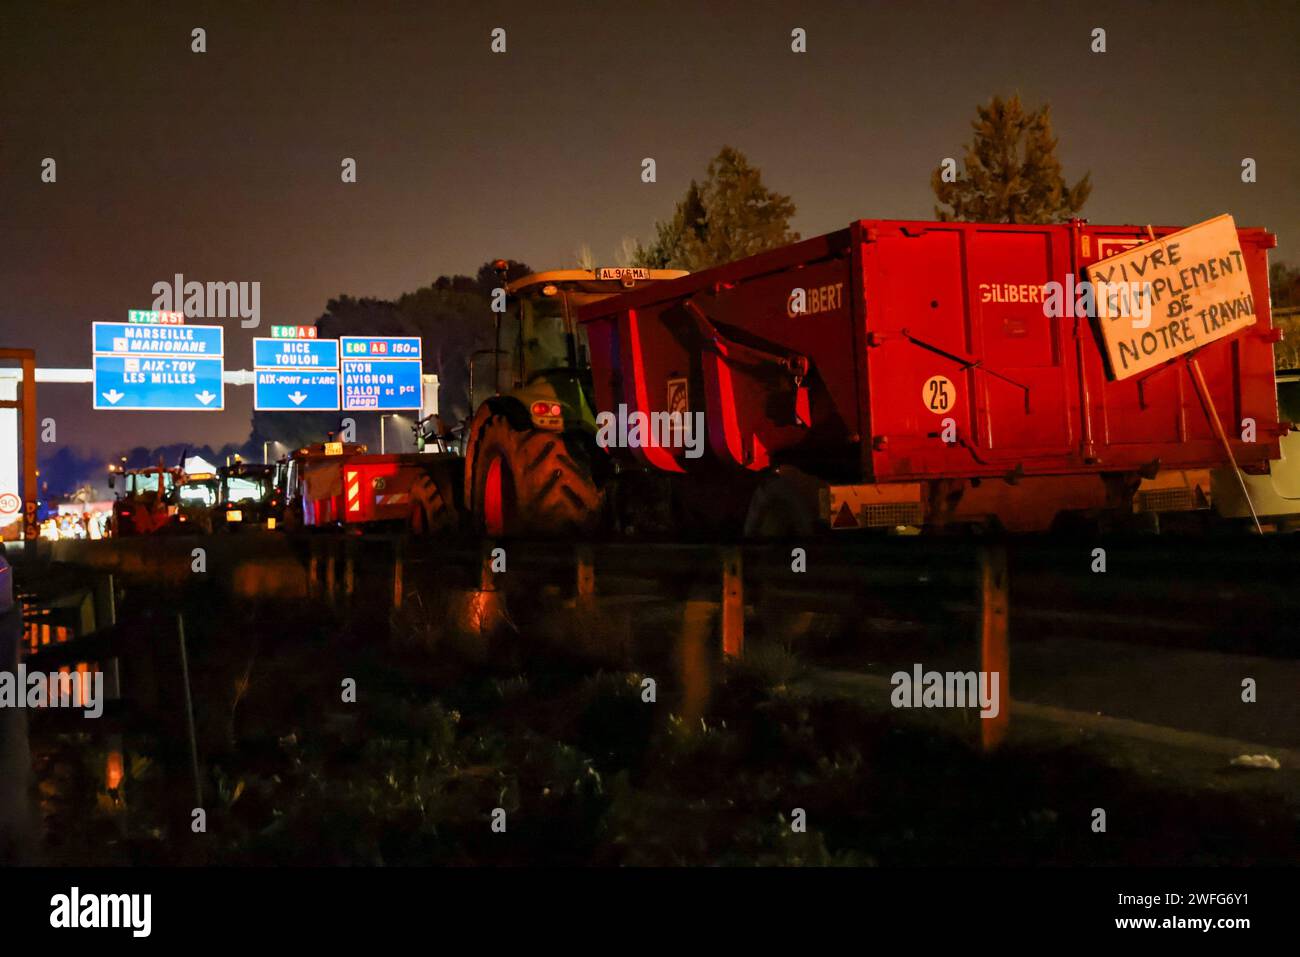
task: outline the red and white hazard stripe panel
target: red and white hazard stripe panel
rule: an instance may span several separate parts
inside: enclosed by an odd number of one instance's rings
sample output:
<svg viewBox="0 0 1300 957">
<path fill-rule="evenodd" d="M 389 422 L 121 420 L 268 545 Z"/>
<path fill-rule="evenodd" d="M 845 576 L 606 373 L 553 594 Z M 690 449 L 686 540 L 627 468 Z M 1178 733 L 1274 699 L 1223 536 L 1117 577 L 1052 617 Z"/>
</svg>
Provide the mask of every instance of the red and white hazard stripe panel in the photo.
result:
<svg viewBox="0 0 1300 957">
<path fill-rule="evenodd" d="M 345 473 L 345 491 L 346 503 L 345 508 L 348 513 L 357 513 L 361 512 L 360 487 L 360 475 L 355 471 L 348 469 Z"/>
</svg>

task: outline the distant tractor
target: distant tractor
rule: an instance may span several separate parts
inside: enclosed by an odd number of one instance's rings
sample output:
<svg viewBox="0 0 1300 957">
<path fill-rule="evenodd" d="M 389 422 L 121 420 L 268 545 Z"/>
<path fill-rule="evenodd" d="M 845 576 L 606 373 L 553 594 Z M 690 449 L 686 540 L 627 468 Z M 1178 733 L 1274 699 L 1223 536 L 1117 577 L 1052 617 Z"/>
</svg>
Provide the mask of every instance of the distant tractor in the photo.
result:
<svg viewBox="0 0 1300 957">
<path fill-rule="evenodd" d="M 534 274 L 504 284 L 504 261 L 497 262 L 509 300 L 507 312 L 497 315 L 495 348 L 474 354 L 471 370 L 471 420 L 464 436 L 464 493 L 474 531 L 492 535 L 591 531 L 599 519 L 602 473 L 609 460 L 597 449 L 590 352 L 584 327 L 578 322 L 578 310 L 607 298 L 687 275 L 686 271 L 618 268 L 559 270 Z"/>
<path fill-rule="evenodd" d="M 154 534 L 168 527 L 179 512 L 177 489 L 185 477 L 181 468 L 167 468 L 160 466 L 126 470 L 119 474 L 123 487 L 114 500 L 109 529 L 111 537 L 126 537 Z M 112 472 L 109 477 L 110 488 L 115 488 L 118 475 Z"/>
<path fill-rule="evenodd" d="M 460 490 L 461 458 L 446 452 L 371 454 L 364 444 L 328 442 L 301 447 L 281 462 L 273 479 L 283 503 L 281 526 L 290 532 L 305 528 L 352 531 L 413 530 L 416 534 L 457 528 L 462 510 Z"/>
<path fill-rule="evenodd" d="M 276 485 L 276 467 L 272 465 L 254 464 L 240 462 L 218 469 L 219 481 L 213 523 L 216 527 L 232 531 L 250 527 L 262 527 L 274 530 L 279 523 L 282 500 Z"/>
<path fill-rule="evenodd" d="M 453 531 L 459 529 L 462 507 L 461 484 L 462 459 L 453 453 L 419 452 L 353 456 L 343 466 L 343 490 L 344 500 L 342 520 L 345 527 L 369 530 L 407 530 L 419 535 Z"/>
<path fill-rule="evenodd" d="M 300 447 L 288 456 L 282 469 L 283 527 L 290 532 L 308 528 L 338 527 L 342 523 L 343 507 L 343 463 L 352 456 L 365 453 L 368 447 L 362 444 L 329 441 Z"/>
<path fill-rule="evenodd" d="M 213 514 L 218 498 L 218 478 L 213 472 L 187 473 L 177 487 L 177 510 L 173 530 L 205 534 L 211 533 L 214 527 Z"/>
</svg>

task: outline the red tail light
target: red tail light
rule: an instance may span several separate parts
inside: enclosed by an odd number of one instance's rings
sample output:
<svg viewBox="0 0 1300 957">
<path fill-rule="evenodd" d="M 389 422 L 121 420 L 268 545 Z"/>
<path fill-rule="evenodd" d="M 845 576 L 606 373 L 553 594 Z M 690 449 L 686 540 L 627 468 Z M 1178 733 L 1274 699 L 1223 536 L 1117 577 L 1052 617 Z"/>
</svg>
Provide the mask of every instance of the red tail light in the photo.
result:
<svg viewBox="0 0 1300 957">
<path fill-rule="evenodd" d="M 550 403 L 539 401 L 532 404 L 532 414 L 535 416 L 547 416 L 556 417 L 561 415 L 561 406 L 557 403 Z"/>
</svg>

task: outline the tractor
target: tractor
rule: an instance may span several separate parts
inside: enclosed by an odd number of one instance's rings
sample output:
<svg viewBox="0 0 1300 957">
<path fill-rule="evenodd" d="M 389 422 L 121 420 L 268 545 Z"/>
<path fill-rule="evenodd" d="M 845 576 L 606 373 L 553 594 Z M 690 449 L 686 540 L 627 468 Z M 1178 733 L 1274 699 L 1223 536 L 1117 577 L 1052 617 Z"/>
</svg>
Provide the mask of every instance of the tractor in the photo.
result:
<svg viewBox="0 0 1300 957">
<path fill-rule="evenodd" d="M 282 499 L 276 484 L 276 465 L 236 462 L 218 469 L 219 485 L 214 513 L 216 527 L 232 531 L 249 527 L 276 528 L 280 517 Z"/>
<path fill-rule="evenodd" d="M 174 525 L 168 527 L 175 531 L 186 531 L 198 534 L 208 534 L 212 532 L 214 523 L 213 516 L 218 497 L 218 476 L 211 472 L 196 472 L 185 475 L 177 488 L 177 512 Z"/>
<path fill-rule="evenodd" d="M 548 271 L 505 282 L 505 261 L 495 262 L 506 296 L 506 311 L 496 313 L 495 348 L 471 355 L 471 418 L 461 437 L 464 449 L 464 501 L 472 531 L 490 536 L 590 532 L 601 506 L 602 469 L 609 459 L 598 453 L 590 357 L 585 332 L 577 320 L 578 308 L 658 282 L 688 275 L 685 271 L 623 267 Z M 439 489 L 431 476 L 412 486 L 414 511 L 424 513 L 416 527 L 435 529 L 448 526 L 447 489 Z M 426 437 L 446 445 L 450 435 Z"/>
<path fill-rule="evenodd" d="M 125 537 L 158 533 L 171 525 L 179 510 L 177 496 L 178 485 L 185 480 L 182 468 L 166 468 L 160 462 L 159 466 L 125 470 L 120 473 L 123 485 L 113 504 L 110 528 L 112 537 Z M 117 473 L 109 473 L 109 488 L 115 488 Z"/>
<path fill-rule="evenodd" d="M 278 465 L 274 480 L 276 496 L 281 502 L 281 525 L 284 530 L 295 532 L 304 529 L 339 528 L 344 516 L 343 465 L 349 458 L 367 453 L 366 445 L 336 441 L 331 433 L 330 441 L 310 444 L 294 451 Z"/>
<path fill-rule="evenodd" d="M 1111 257 L 1182 232 L 1174 227 L 1098 226 L 1081 220 L 1040 226 L 858 219 L 844 229 L 696 273 L 638 270 L 559 271 L 530 275 L 506 284 L 505 311 L 497 314 L 495 348 L 475 355 L 491 374 L 471 376 L 472 419 L 464 434 L 464 494 L 472 531 L 494 537 L 584 538 L 603 533 L 639 536 L 776 539 L 858 531 L 867 534 L 1147 527 L 1162 515 L 1194 522 L 1213 502 L 1211 471 L 1231 464 L 1252 475 L 1267 474 L 1291 425 L 1279 418 L 1272 346 L 1280 337 L 1268 314 L 1268 251 L 1277 240 L 1263 228 L 1237 228 L 1215 248 L 1232 249 L 1242 307 L 1258 309 L 1237 333 L 1199 341 L 1194 363 L 1160 351 L 1154 331 L 1119 342 L 1134 354 L 1165 355 L 1147 376 L 1120 377 L 1102 343 L 1094 311 L 1050 308 L 1052 290 L 1078 281 Z M 1258 438 L 1235 440 L 1223 432 L 1217 411 L 1256 423 Z"/>
</svg>

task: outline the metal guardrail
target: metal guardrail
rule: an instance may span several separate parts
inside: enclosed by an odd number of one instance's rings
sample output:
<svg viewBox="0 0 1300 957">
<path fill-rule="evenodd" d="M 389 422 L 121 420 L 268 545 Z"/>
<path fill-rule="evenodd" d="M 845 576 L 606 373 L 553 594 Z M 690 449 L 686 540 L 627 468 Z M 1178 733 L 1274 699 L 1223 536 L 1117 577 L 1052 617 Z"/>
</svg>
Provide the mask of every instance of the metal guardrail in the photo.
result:
<svg viewBox="0 0 1300 957">
<path fill-rule="evenodd" d="M 1200 632 L 1168 628 L 1143 640 L 1176 646 L 1187 639 L 1205 641 L 1205 626 L 1233 613 L 1222 597 L 1224 587 L 1248 595 L 1277 595 L 1268 613 L 1255 616 L 1271 629 L 1300 603 L 1294 592 L 1277 593 L 1300 541 L 1251 537 L 1220 541 L 1145 539 L 1109 543 L 1111 570 L 1102 576 L 1088 571 L 1092 542 L 892 539 L 751 545 L 437 541 L 400 536 L 307 535 L 231 541 L 209 554 L 210 583 L 238 595 L 308 601 L 363 622 L 370 614 L 403 608 L 414 592 L 430 587 L 523 594 L 546 591 L 572 600 L 657 598 L 685 601 L 717 612 L 716 627 L 707 623 L 694 630 L 700 657 L 739 658 L 745 653 L 745 608 L 771 597 L 790 610 L 856 612 L 865 596 L 900 597 L 904 606 L 943 615 L 972 630 L 981 670 L 1003 673 L 998 687 L 1009 702 L 1009 620 L 1070 612 L 1086 627 L 1095 613 L 1099 628 L 1123 619 L 1140 628 L 1142 616 L 1159 614 L 1162 625 L 1183 621 Z M 123 578 L 159 589 L 148 561 L 171 567 L 181 560 L 188 588 L 190 541 L 159 540 L 151 549 L 124 548 L 133 565 L 122 570 Z M 72 657 L 121 656 L 129 630 L 119 637 L 81 638 L 47 660 L 68 664 Z M 55 619 L 76 619 L 86 606 L 51 595 L 32 618 L 34 627 L 64 628 Z M 1005 736 L 1006 726 L 980 725 L 984 747 L 994 747 Z M 117 546 L 109 541 L 81 551 L 112 560 Z M 169 660 L 163 667 L 170 684 L 184 665 Z M 791 568 L 796 548 L 807 565 L 804 574 Z M 273 586 L 272 592 L 243 591 L 250 581 Z M 166 709 L 170 720 L 180 714 L 181 702 L 174 697 Z"/>
</svg>

